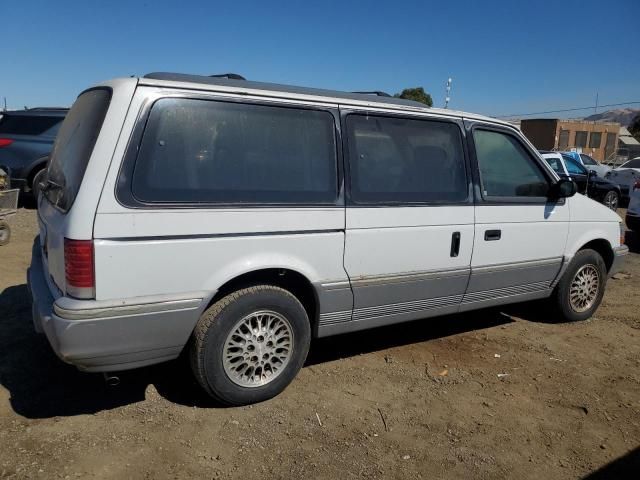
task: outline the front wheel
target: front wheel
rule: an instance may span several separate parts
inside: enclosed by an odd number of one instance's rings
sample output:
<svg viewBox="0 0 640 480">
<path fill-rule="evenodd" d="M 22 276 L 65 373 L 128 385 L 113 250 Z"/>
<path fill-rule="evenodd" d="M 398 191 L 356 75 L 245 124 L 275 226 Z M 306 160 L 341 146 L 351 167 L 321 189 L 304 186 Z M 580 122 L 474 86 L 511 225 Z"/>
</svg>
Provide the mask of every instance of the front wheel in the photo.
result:
<svg viewBox="0 0 640 480">
<path fill-rule="evenodd" d="M 618 193 L 612 190 L 612 191 L 607 192 L 603 199 L 603 204 L 612 210 L 615 211 L 617 210 L 619 203 L 619 197 Z"/>
<path fill-rule="evenodd" d="M 239 290 L 224 297 L 205 311 L 195 328 L 191 341 L 190 354 L 192 369 L 197 380 L 209 395 L 221 402 L 230 405 L 244 405 L 263 401 L 275 396 L 285 389 L 301 368 L 308 353 L 310 341 L 310 323 L 304 307 L 296 297 L 286 290 L 272 285 L 261 285 Z"/>
<path fill-rule="evenodd" d="M 591 317 L 600 304 L 604 294 L 607 277 L 607 271 L 604 261 L 599 253 L 590 249 L 586 249 L 577 252 L 554 291 L 554 300 L 559 312 L 566 321 L 578 321 L 585 320 Z"/>
</svg>

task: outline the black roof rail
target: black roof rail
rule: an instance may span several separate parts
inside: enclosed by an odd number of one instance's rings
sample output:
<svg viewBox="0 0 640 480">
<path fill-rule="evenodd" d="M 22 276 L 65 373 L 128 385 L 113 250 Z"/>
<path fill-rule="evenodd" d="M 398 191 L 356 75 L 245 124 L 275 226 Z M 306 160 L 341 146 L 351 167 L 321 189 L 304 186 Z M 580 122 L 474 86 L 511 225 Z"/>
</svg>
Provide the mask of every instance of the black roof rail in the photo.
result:
<svg viewBox="0 0 640 480">
<path fill-rule="evenodd" d="M 364 94 L 375 95 L 383 97 L 392 97 L 391 95 L 385 92 L 381 91 L 355 91 L 350 93 L 360 94 Z"/>
<path fill-rule="evenodd" d="M 224 78 L 236 80 L 246 80 L 246 78 L 238 74 L 232 73 L 226 73 L 224 74 L 219 74 L 209 75 L 209 77 L 216 78 Z"/>
<path fill-rule="evenodd" d="M 58 111 L 69 110 L 69 108 L 67 107 L 34 107 L 30 108 L 26 108 L 25 111 L 31 111 L 35 112 L 40 111 Z"/>
</svg>

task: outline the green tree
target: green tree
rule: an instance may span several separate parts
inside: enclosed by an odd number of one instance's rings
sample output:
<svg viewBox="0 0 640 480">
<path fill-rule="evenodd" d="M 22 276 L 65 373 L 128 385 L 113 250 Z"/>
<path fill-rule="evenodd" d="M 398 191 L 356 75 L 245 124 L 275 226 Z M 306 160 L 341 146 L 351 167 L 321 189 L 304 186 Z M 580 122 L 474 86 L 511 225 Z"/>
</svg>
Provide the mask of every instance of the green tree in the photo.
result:
<svg viewBox="0 0 640 480">
<path fill-rule="evenodd" d="M 633 137 L 640 141 L 640 114 L 637 114 L 631 122 L 628 128 L 629 131 Z"/>
<path fill-rule="evenodd" d="M 397 98 L 399 98 L 416 101 L 425 104 L 430 107 L 434 106 L 433 105 L 433 101 L 431 95 L 428 93 L 426 93 L 423 87 L 417 87 L 413 88 L 408 88 L 404 89 L 401 93 L 393 95 Z"/>
</svg>

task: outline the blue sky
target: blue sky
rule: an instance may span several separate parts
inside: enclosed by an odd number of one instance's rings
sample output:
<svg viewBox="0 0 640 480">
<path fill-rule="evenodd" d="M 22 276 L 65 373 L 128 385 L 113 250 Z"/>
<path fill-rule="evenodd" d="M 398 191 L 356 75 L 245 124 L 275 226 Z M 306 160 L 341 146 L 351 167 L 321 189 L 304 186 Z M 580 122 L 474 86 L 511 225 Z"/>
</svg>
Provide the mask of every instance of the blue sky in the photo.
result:
<svg viewBox="0 0 640 480">
<path fill-rule="evenodd" d="M 165 70 L 201 74 L 236 72 L 250 79 L 345 90 L 382 90 L 394 93 L 406 87 L 422 86 L 433 95 L 435 106 L 443 105 L 445 79 L 453 77 L 451 108 L 493 115 L 561 109 L 593 104 L 598 91 L 600 104 L 640 100 L 640 0 L 470 1 L 414 1 L 372 2 L 343 0 L 263 1 L 90 1 L 60 0 L 56 1 L 0 0 L 0 101 L 7 96 L 8 107 L 69 105 L 81 90 L 104 79 Z"/>
</svg>

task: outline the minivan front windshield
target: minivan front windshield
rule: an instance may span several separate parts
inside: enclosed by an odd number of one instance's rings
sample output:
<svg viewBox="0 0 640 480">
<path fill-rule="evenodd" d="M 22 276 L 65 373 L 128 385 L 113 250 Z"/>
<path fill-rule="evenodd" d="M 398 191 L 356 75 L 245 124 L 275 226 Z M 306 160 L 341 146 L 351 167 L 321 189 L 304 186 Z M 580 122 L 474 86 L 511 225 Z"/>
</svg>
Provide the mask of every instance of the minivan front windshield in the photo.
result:
<svg viewBox="0 0 640 480">
<path fill-rule="evenodd" d="M 78 97 L 62 124 L 53 147 L 47 172 L 42 190 L 47 200 L 66 213 L 71 207 L 77 195 L 89 160 L 106 114 L 111 98 L 111 90 L 106 88 L 99 88 L 86 91 Z"/>
</svg>

